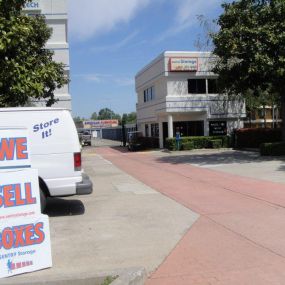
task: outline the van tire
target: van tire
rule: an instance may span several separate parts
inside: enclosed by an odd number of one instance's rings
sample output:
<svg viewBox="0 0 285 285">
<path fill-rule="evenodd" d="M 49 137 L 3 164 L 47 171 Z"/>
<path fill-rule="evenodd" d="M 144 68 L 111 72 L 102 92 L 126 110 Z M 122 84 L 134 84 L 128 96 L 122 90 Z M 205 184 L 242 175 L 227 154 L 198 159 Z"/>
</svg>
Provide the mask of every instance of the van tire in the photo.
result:
<svg viewBox="0 0 285 285">
<path fill-rule="evenodd" d="M 44 191 L 43 192 L 42 188 L 40 188 L 40 198 L 41 208 L 41 212 L 43 213 L 46 207 L 47 199 L 47 198 Z"/>
</svg>

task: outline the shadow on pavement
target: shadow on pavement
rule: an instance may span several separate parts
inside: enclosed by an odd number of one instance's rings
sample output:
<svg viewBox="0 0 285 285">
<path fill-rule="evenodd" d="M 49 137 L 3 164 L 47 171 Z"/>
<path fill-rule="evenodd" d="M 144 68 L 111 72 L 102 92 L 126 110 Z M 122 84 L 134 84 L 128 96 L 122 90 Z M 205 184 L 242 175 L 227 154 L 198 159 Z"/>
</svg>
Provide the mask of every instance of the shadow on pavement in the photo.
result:
<svg viewBox="0 0 285 285">
<path fill-rule="evenodd" d="M 129 151 L 127 147 L 119 146 L 114 146 L 110 148 L 113 149 L 119 152 L 124 153 L 133 153 Z"/>
<path fill-rule="evenodd" d="M 278 169 L 278 171 L 285 171 L 285 164 L 281 165 Z M 284 158 L 284 160 L 285 160 L 285 159 Z"/>
<path fill-rule="evenodd" d="M 47 205 L 45 210 L 45 214 L 46 214 L 50 217 L 68 216 L 83 215 L 85 212 L 85 208 L 83 203 L 79 200 L 69 200 L 61 198 L 48 198 L 47 201 Z"/>
<path fill-rule="evenodd" d="M 280 158 L 266 157 L 260 156 L 259 153 L 254 152 L 230 151 L 218 153 L 190 154 L 185 154 L 173 155 L 165 156 L 157 158 L 158 162 L 166 163 L 179 164 L 184 164 L 188 163 L 193 164 L 198 164 L 202 166 L 205 165 L 230 164 L 237 163 L 253 163 L 257 162 L 276 161 L 276 160 L 285 162 L 285 157 Z"/>
</svg>

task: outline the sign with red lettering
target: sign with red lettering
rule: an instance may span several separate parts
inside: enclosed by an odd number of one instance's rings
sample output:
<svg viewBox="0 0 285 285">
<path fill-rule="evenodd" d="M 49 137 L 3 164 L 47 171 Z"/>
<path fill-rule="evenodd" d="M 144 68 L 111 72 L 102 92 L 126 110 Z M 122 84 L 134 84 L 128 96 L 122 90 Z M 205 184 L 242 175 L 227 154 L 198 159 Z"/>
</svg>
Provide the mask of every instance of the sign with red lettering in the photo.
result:
<svg viewBox="0 0 285 285">
<path fill-rule="evenodd" d="M 50 234 L 48 216 L 44 215 L 40 215 L 32 218 L 16 219 L 13 221 L 5 221 L 0 223 L 0 278 L 6 277 L 47 268 L 52 266 L 52 262 L 50 246 Z"/>
<path fill-rule="evenodd" d="M 0 170 L 6 169 L 29 168 L 31 167 L 29 143 L 28 138 L 28 133 L 27 129 L 15 128 L 0 128 Z"/>
<path fill-rule="evenodd" d="M 0 172 L 0 224 L 2 221 L 17 218 L 24 218 L 39 215 L 41 214 L 40 205 L 40 198 L 38 182 L 38 171 L 34 169 L 26 169 L 22 170 L 16 170 L 12 171 Z"/>
<path fill-rule="evenodd" d="M 0 278 L 6 277 L 47 268 L 52 266 L 49 225 L 48 216 L 41 215 L 38 173 L 38 169 L 30 169 L 31 165 L 28 133 L 26 129 L 12 128 L 6 129 L 0 128 Z"/>
</svg>

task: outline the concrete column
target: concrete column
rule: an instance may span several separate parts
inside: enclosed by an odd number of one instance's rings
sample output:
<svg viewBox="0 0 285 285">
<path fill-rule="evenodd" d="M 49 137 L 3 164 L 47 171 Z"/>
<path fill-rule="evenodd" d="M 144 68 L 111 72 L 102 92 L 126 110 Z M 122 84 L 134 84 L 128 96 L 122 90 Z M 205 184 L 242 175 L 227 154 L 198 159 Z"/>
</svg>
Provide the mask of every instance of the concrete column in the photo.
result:
<svg viewBox="0 0 285 285">
<path fill-rule="evenodd" d="M 163 145 L 163 122 L 159 121 L 159 147 L 161 148 L 165 147 Z"/>
<path fill-rule="evenodd" d="M 171 138 L 173 137 L 173 117 L 170 113 L 170 115 L 168 115 L 168 137 Z"/>
</svg>

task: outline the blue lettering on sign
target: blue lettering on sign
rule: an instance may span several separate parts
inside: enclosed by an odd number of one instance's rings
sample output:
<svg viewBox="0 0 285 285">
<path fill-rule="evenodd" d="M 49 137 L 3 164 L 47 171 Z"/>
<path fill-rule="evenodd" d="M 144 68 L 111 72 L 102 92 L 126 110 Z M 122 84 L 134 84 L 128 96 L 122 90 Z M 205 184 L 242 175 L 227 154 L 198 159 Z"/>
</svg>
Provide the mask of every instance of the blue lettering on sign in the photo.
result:
<svg viewBox="0 0 285 285">
<path fill-rule="evenodd" d="M 40 131 L 42 132 L 42 137 L 43 139 L 51 136 L 52 135 L 52 131 L 51 127 L 59 123 L 59 118 L 56 118 L 56 119 L 45 122 L 40 123 L 33 126 L 33 132 L 36 133 Z"/>
<path fill-rule="evenodd" d="M 39 3 L 35 2 L 29 2 L 31 3 L 26 3 L 25 6 L 25 8 L 31 8 L 36 9 L 34 8 L 39 8 Z"/>
</svg>

